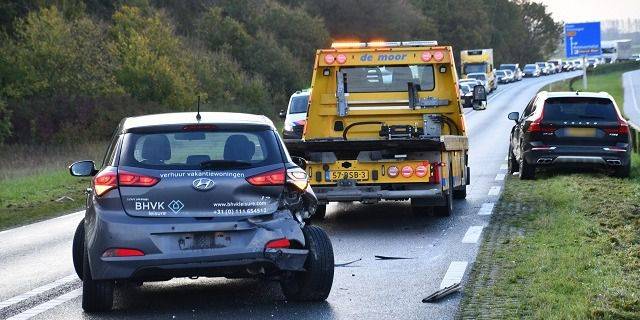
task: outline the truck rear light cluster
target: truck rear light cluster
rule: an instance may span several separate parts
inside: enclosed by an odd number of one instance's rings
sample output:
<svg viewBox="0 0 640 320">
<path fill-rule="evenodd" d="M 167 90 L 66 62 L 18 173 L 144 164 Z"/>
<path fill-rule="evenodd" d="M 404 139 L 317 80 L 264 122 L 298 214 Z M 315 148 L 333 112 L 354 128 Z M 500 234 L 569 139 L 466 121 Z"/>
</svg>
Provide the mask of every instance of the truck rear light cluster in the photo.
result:
<svg viewBox="0 0 640 320">
<path fill-rule="evenodd" d="M 437 164 L 430 164 L 427 162 L 423 163 L 414 167 L 407 165 L 403 166 L 401 170 L 396 166 L 390 166 L 387 170 L 387 175 L 391 178 L 395 178 L 402 174 L 402 177 L 409 178 L 414 175 L 419 178 L 428 177 L 430 173 L 432 168 L 436 168 L 433 166 L 437 166 Z"/>
<path fill-rule="evenodd" d="M 332 63 L 336 62 L 339 64 L 344 64 L 347 60 L 347 56 L 343 54 L 339 54 L 336 56 L 335 56 L 332 54 L 326 54 L 324 57 L 324 59 L 325 63 L 330 64 L 334 64 Z"/>
<path fill-rule="evenodd" d="M 402 169 L 402 176 L 406 178 L 408 178 L 412 176 L 413 174 L 413 168 L 409 166 L 404 166 Z"/>
<path fill-rule="evenodd" d="M 423 51 L 421 55 L 421 60 L 424 62 L 428 62 L 432 60 L 432 59 L 438 62 L 442 61 L 443 60 L 445 55 L 444 52 L 440 51 Z"/>
<path fill-rule="evenodd" d="M 398 176 L 399 172 L 399 171 L 398 167 L 394 166 L 390 166 L 388 169 L 388 172 L 387 172 L 389 176 L 390 177 L 394 178 Z"/>
</svg>

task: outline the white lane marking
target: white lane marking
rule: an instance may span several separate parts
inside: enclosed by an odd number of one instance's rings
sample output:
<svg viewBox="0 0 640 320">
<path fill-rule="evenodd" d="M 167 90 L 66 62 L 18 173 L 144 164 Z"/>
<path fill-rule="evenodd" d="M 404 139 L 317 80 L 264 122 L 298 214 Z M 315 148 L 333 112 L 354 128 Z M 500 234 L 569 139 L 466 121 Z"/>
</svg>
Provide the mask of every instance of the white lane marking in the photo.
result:
<svg viewBox="0 0 640 320">
<path fill-rule="evenodd" d="M 48 284 L 42 286 L 31 290 L 27 292 L 0 302 L 0 309 L 16 304 L 37 295 L 52 289 L 56 287 L 70 283 L 76 280 L 79 280 L 76 274 L 72 274 L 57 280 Z"/>
<path fill-rule="evenodd" d="M 502 164 L 500 167 L 500 170 L 506 170 L 508 169 L 508 165 L 505 163 L 506 164 Z"/>
<path fill-rule="evenodd" d="M 505 156 L 504 160 L 506 161 L 510 160 L 508 158 L 508 154 L 507 156 Z"/>
<path fill-rule="evenodd" d="M 67 293 L 48 301 L 38 305 L 14 316 L 7 319 L 8 320 L 24 320 L 29 319 L 37 315 L 53 308 L 69 301 L 82 295 L 82 290 L 83 289 L 79 288 Z"/>
<path fill-rule="evenodd" d="M 477 243 L 481 235 L 482 231 L 484 227 L 482 226 L 471 226 L 467 231 L 464 236 L 462 240 L 462 243 L 469 243 L 473 244 Z"/>
<path fill-rule="evenodd" d="M 448 268 L 442 281 L 440 285 L 440 289 L 445 288 L 452 285 L 457 283 L 461 283 L 463 277 L 467 266 L 467 261 L 453 261 Z"/>
<path fill-rule="evenodd" d="M 505 179 L 506 174 L 502 173 L 498 173 L 495 178 L 496 181 L 501 181 Z"/>
<path fill-rule="evenodd" d="M 481 208 L 478 213 L 478 215 L 491 215 L 494 207 L 495 205 L 495 203 L 485 203 L 483 204 L 482 204 Z"/>
<path fill-rule="evenodd" d="M 488 194 L 488 196 L 496 196 L 500 194 L 501 187 L 499 186 L 492 186 L 489 191 Z"/>
</svg>

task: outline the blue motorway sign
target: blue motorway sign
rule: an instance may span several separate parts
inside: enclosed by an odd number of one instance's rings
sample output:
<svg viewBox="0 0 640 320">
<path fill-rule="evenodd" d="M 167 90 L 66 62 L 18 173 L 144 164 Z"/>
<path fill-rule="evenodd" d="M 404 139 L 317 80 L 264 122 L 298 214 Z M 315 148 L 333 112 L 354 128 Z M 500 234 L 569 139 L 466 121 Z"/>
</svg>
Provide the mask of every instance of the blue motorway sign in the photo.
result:
<svg viewBox="0 0 640 320">
<path fill-rule="evenodd" d="M 570 23 L 564 25 L 565 37 L 565 43 L 566 57 L 569 58 L 585 56 L 597 56 L 601 55 L 601 39 L 600 22 L 592 22 L 588 23 Z"/>
</svg>

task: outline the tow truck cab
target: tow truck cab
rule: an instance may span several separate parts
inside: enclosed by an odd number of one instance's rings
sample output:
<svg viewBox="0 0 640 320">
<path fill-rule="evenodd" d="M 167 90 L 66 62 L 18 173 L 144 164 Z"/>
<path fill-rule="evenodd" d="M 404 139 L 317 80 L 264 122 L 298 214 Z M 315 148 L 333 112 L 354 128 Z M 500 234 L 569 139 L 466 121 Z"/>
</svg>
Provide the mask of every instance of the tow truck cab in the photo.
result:
<svg viewBox="0 0 640 320">
<path fill-rule="evenodd" d="M 462 50 L 460 54 L 461 64 L 461 77 L 466 78 L 468 74 L 475 73 L 486 73 L 491 91 L 497 89 L 498 85 L 495 75 L 495 71 L 493 59 L 493 49 L 474 49 L 470 50 Z"/>
<path fill-rule="evenodd" d="M 437 206 L 444 215 L 451 213 L 453 196 L 464 198 L 469 178 L 467 155 L 468 143 L 462 109 L 466 107 L 481 109 L 487 94 L 481 84 L 473 88 L 474 94 L 465 99 L 459 96 L 458 81 L 451 46 L 438 46 L 435 41 L 413 41 L 409 42 L 334 43 L 331 48 L 317 51 L 307 118 L 302 140 L 284 140 L 291 154 L 305 159 L 310 182 L 321 204 L 332 202 L 360 201 L 366 203 L 375 203 L 381 200 L 411 200 L 414 207 Z"/>
</svg>

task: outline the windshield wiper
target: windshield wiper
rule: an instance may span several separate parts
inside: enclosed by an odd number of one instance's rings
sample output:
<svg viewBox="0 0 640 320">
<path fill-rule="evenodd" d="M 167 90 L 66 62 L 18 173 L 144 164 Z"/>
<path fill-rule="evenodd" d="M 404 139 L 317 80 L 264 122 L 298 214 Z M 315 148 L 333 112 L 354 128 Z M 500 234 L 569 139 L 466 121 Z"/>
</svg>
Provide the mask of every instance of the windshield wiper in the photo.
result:
<svg viewBox="0 0 640 320">
<path fill-rule="evenodd" d="M 243 161 L 235 160 L 208 160 L 200 163 L 200 168 L 203 170 L 208 169 L 229 168 L 246 167 L 251 166 L 251 163 Z"/>
</svg>

